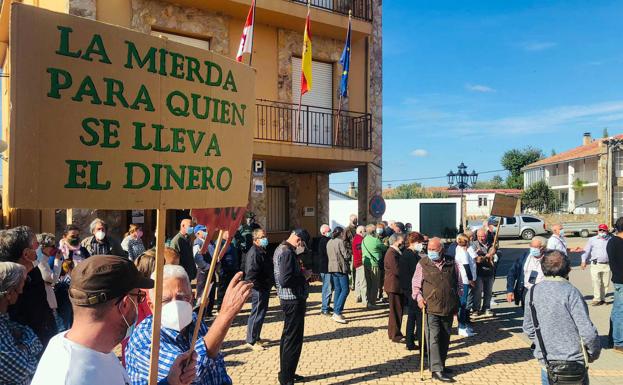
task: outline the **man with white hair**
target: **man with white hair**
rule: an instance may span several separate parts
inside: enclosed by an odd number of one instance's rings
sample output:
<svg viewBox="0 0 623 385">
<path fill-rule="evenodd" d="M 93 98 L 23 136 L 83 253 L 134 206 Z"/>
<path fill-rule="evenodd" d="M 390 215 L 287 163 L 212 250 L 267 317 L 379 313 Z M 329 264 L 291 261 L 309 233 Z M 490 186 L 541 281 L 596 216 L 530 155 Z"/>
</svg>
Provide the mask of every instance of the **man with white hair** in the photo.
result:
<svg viewBox="0 0 623 385">
<path fill-rule="evenodd" d="M 477 266 L 477 275 L 476 286 L 473 292 L 472 310 L 479 315 L 485 314 L 487 316 L 493 315 L 490 309 L 493 290 L 493 286 L 495 279 L 495 261 L 497 258 L 497 250 L 495 246 L 488 241 L 487 231 L 483 228 L 477 230 L 477 241 L 473 243 L 471 247 L 476 255 L 475 261 Z"/>
<path fill-rule="evenodd" d="M 331 238 L 331 229 L 328 224 L 323 224 L 320 228 L 321 237 L 318 244 L 319 265 L 318 268 L 322 283 L 322 298 L 321 313 L 324 315 L 329 316 L 332 310 L 330 306 L 331 298 L 333 291 L 333 287 L 331 279 L 331 275 L 328 271 L 328 261 L 327 246 L 328 242 Z"/>
<path fill-rule="evenodd" d="M 460 298 L 463 294 L 463 282 L 459 265 L 445 254 L 443 244 L 440 238 L 434 237 L 429 240 L 427 254 L 418 262 L 412 281 L 412 298 L 416 300 L 420 309 L 426 308 L 426 317 L 425 332 L 428 351 L 428 360 L 433 379 L 443 382 L 456 382 L 449 375 L 450 371 L 446 368 L 446 362 L 452 329 L 453 316 L 459 311 Z"/>
<path fill-rule="evenodd" d="M 111 237 L 107 233 L 107 226 L 106 222 L 99 218 L 95 218 L 89 225 L 89 231 L 92 235 L 82 240 L 81 245 L 86 248 L 90 255 L 110 255 L 125 256 L 126 254 L 123 250 L 119 241 Z"/>
<path fill-rule="evenodd" d="M 557 250 L 564 254 L 564 255 L 568 255 L 568 248 L 566 239 L 564 236 L 564 227 L 560 224 L 553 224 L 552 227 L 552 236 L 548 239 L 546 248 L 549 250 Z"/>
<path fill-rule="evenodd" d="M 532 286 L 541 282 L 544 277 L 541 265 L 541 261 L 545 251 L 546 239 L 537 235 L 531 240 L 529 250 L 521 257 L 517 259 L 507 274 L 507 301 L 512 302 L 524 308 L 525 296 L 527 292 Z"/>
<path fill-rule="evenodd" d="M 363 239 L 366 234 L 366 227 L 359 225 L 356 230 L 356 234 L 353 240 L 352 246 L 353 262 L 355 285 L 356 302 L 360 303 L 367 304 L 367 287 L 365 275 L 365 270 L 363 266 L 362 255 L 362 245 Z"/>
<path fill-rule="evenodd" d="M 0 380 L 1 384 L 28 384 L 35 372 L 38 361 L 38 356 L 44 348 L 31 328 L 10 320 L 8 314 L 8 307 L 16 302 L 22 291 L 26 278 L 26 270 L 24 266 L 13 262 L 0 262 Z"/>
<path fill-rule="evenodd" d="M 158 372 L 159 379 L 165 376 L 177 356 L 189 350 L 192 336 L 198 318 L 192 311 L 192 291 L 188 276 L 184 268 L 178 265 L 165 265 L 163 272 L 162 310 Z M 220 311 L 210 328 L 202 321 L 200 325 L 199 336 L 194 348 L 197 354 L 196 377 L 194 384 L 203 385 L 229 385 L 233 382 L 227 373 L 222 353 L 220 352 L 223 341 L 234 319 L 250 295 L 252 284 L 242 280 L 242 272 L 239 272 L 232 280 L 227 291 Z M 136 328 L 132 334 L 126 352 L 126 365 L 132 385 L 147 385 L 149 378 L 149 366 L 151 349 L 153 316 L 147 316 Z M 148 303 L 153 313 L 155 296 L 151 288 Z"/>
</svg>

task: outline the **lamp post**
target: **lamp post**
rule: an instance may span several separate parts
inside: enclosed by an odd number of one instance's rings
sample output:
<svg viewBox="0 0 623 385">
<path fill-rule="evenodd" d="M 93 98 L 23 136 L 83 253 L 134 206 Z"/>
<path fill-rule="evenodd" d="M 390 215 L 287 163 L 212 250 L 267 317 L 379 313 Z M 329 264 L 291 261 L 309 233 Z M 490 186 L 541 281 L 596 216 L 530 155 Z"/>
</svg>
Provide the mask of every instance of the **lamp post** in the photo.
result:
<svg viewBox="0 0 623 385">
<path fill-rule="evenodd" d="M 461 221 L 461 227 L 458 232 L 463 232 L 466 226 L 466 219 L 464 213 L 464 190 L 474 186 L 473 185 L 477 182 L 478 175 L 473 169 L 471 173 L 467 173 L 467 167 L 462 161 L 456 173 L 451 170 L 447 175 L 448 179 L 448 184 L 450 188 L 455 188 L 461 191 L 461 207 L 460 211 Z"/>
</svg>

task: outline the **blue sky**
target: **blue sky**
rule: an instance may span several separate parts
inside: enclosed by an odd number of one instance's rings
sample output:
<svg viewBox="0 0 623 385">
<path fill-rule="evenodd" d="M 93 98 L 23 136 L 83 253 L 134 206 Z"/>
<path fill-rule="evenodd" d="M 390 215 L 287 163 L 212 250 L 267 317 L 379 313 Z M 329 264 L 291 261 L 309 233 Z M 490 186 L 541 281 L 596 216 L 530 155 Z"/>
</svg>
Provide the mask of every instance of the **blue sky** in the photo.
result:
<svg viewBox="0 0 623 385">
<path fill-rule="evenodd" d="M 503 1 L 389 0 L 383 4 L 384 83 L 383 120 L 383 187 L 405 183 L 391 180 L 442 176 L 462 162 L 479 172 L 502 169 L 499 160 L 506 150 L 529 145 L 540 148 L 549 156 L 553 148 L 558 152 L 580 145 L 583 131 L 599 137 L 606 126 L 611 135 L 623 132 L 623 1 L 527 1 Z M 355 172 L 331 175 L 332 188 L 345 191 L 347 182 L 357 180 Z M 420 180 L 427 185 L 445 185 L 446 179 Z M 480 179 L 488 179 L 496 173 L 486 173 Z"/>
</svg>

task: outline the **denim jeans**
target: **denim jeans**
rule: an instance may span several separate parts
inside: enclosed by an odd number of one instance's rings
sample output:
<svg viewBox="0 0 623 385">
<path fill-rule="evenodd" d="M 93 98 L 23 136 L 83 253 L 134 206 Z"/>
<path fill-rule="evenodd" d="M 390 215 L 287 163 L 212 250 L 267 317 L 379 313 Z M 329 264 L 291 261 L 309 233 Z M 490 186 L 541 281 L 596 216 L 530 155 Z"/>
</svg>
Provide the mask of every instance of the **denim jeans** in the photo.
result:
<svg viewBox="0 0 623 385">
<path fill-rule="evenodd" d="M 332 281 L 334 289 L 334 314 L 341 315 L 344 307 L 345 302 L 349 292 L 349 280 L 347 274 L 339 273 L 331 273 Z"/>
<path fill-rule="evenodd" d="M 478 276 L 476 283 L 476 287 L 474 291 L 474 301 L 472 310 L 477 311 L 485 311 L 490 309 L 490 304 L 492 297 L 492 291 L 495 278 L 494 276 L 486 277 L 482 277 Z"/>
<path fill-rule="evenodd" d="M 614 346 L 619 347 L 623 347 L 623 284 L 614 283 L 614 301 L 612 307 L 611 317 L 612 327 L 612 334 Z"/>
<path fill-rule="evenodd" d="M 268 290 L 260 290 L 252 289 L 251 302 L 252 306 L 250 315 L 248 319 L 246 343 L 255 344 L 260 338 L 261 331 L 268 308 L 270 291 Z"/>
<path fill-rule="evenodd" d="M 332 282 L 331 273 L 321 273 L 322 287 L 322 304 L 321 311 L 324 313 L 328 313 L 331 300 L 331 295 L 333 291 L 333 286 Z"/>
<path fill-rule="evenodd" d="M 460 299 L 460 306 L 458 316 L 459 328 L 463 329 L 467 327 L 470 322 L 470 312 L 468 308 L 468 298 L 470 287 L 471 286 L 467 284 L 463 284 L 463 294 Z"/>
</svg>

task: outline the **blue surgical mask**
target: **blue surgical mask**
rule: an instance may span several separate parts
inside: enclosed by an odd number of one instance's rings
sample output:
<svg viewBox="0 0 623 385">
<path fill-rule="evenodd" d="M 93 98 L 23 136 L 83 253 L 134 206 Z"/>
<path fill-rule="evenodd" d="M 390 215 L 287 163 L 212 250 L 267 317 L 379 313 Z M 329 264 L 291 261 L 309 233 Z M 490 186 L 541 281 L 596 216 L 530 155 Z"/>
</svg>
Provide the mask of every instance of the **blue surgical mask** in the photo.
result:
<svg viewBox="0 0 623 385">
<path fill-rule="evenodd" d="M 604 232 L 599 232 L 599 236 L 602 238 L 606 238 L 608 235 L 608 233 Z"/>
<path fill-rule="evenodd" d="M 429 249 L 428 254 L 428 256 L 431 260 L 436 261 L 440 259 L 441 257 L 440 253 L 437 251 L 430 251 Z"/>
<path fill-rule="evenodd" d="M 36 249 L 37 259 L 34 263 L 38 263 L 41 262 L 46 261 L 48 257 L 44 254 L 41 247 L 40 247 Z"/>
<path fill-rule="evenodd" d="M 531 247 L 530 246 L 529 254 L 530 256 L 535 257 L 540 257 L 541 255 L 541 250 L 539 248 Z"/>
<path fill-rule="evenodd" d="M 192 235 L 194 232 L 194 228 L 193 226 L 189 226 L 186 231 L 188 235 Z"/>
<path fill-rule="evenodd" d="M 559 233 L 559 234 L 562 238 L 564 235 L 564 231 L 562 228 Z"/>
<path fill-rule="evenodd" d="M 268 245 L 268 240 L 267 238 L 264 238 L 260 239 L 260 245 L 261 247 L 266 248 Z"/>
<path fill-rule="evenodd" d="M 380 235 L 384 233 L 382 232 L 384 232 L 382 228 L 376 228 L 376 234 Z"/>
</svg>

